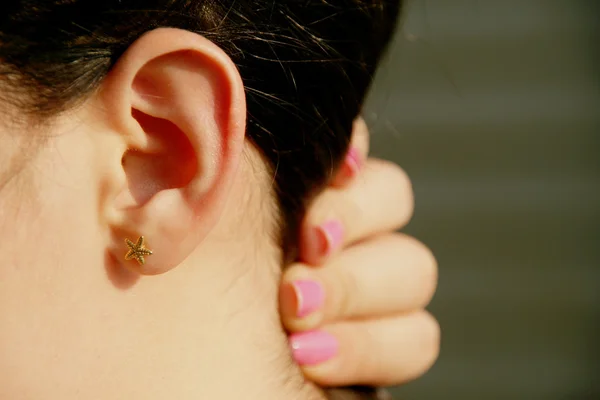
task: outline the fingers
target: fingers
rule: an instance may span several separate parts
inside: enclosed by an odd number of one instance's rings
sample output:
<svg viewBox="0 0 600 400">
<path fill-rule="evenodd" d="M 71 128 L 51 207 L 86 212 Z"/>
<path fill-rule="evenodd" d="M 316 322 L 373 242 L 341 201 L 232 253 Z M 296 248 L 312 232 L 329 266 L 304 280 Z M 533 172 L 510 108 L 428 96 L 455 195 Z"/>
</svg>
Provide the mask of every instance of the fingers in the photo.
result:
<svg viewBox="0 0 600 400">
<path fill-rule="evenodd" d="M 335 187 L 342 187 L 348 184 L 353 178 L 357 176 L 364 162 L 367 158 L 369 147 L 369 133 L 368 128 L 365 122 L 362 118 L 357 118 L 353 125 L 352 140 L 347 154 L 338 172 L 331 183 Z"/>
<path fill-rule="evenodd" d="M 437 321 L 428 313 L 423 310 L 407 315 L 375 320 L 340 323 L 320 331 L 310 331 L 292 335 L 290 341 L 294 357 L 301 366 L 306 377 L 312 381 L 323 386 L 341 386 L 351 384 L 380 385 L 384 386 L 400 384 L 414 379 L 425 373 L 435 361 L 439 353 L 440 331 Z"/>
<path fill-rule="evenodd" d="M 404 171 L 395 164 L 386 161 L 371 159 L 364 166 L 361 174 L 342 190 L 328 189 L 316 199 L 304 220 L 300 237 L 300 257 L 303 262 L 312 265 L 319 265 L 338 251 L 341 247 L 381 232 L 393 231 L 402 227 L 410 220 L 413 210 L 413 195 L 410 181 Z"/>
<path fill-rule="evenodd" d="M 403 234 L 388 234 L 348 248 L 330 261 L 326 268 L 314 268 L 301 264 L 295 264 L 285 271 L 280 291 L 280 308 L 283 324 L 290 331 L 296 332 L 314 329 L 327 322 L 347 319 L 397 314 L 423 308 L 429 303 L 435 291 L 437 283 L 437 265 L 434 257 L 427 247 L 415 239 Z"/>
<path fill-rule="evenodd" d="M 306 264 L 296 264 L 285 272 L 280 291 L 280 308 L 284 325 L 291 332 L 290 341 L 295 360 L 301 365 L 308 379 L 325 386 L 353 385 L 389 385 L 402 383 L 417 377 L 430 368 L 439 353 L 439 326 L 433 317 L 422 310 L 432 298 L 437 282 L 437 265 L 430 251 L 415 239 L 399 234 L 383 234 L 401 228 L 410 220 L 413 210 L 413 194 L 409 179 L 399 167 L 389 162 L 367 159 L 369 138 L 367 126 L 361 118 L 355 122 L 350 148 L 331 186 L 312 204 L 304 220 L 300 236 L 300 260 Z M 327 262 L 327 268 L 310 268 Z"/>
</svg>

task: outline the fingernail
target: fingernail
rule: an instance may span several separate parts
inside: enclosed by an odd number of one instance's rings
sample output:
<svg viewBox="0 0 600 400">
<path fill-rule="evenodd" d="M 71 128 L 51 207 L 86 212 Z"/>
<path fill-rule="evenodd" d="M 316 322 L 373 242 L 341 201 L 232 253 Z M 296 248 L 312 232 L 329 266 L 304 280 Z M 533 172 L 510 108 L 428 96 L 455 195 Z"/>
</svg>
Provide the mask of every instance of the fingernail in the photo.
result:
<svg viewBox="0 0 600 400">
<path fill-rule="evenodd" d="M 355 147 L 351 147 L 348 152 L 344 161 L 344 167 L 348 176 L 352 176 L 356 175 L 360 171 L 361 165 L 361 159 L 359 151 Z"/>
<path fill-rule="evenodd" d="M 317 239 L 317 252 L 323 257 L 328 255 L 341 245 L 343 236 L 343 226 L 338 220 L 330 220 L 316 227 L 314 231 Z"/>
<path fill-rule="evenodd" d="M 317 282 L 309 280 L 299 280 L 287 285 L 287 287 L 284 291 L 284 303 L 288 304 L 289 309 L 294 310 L 295 315 L 300 318 L 305 317 L 317 310 L 324 304 L 324 291 L 321 284 Z"/>
<path fill-rule="evenodd" d="M 298 364 L 307 366 L 319 364 L 332 358 L 337 354 L 339 345 L 335 337 L 323 331 L 309 331 L 307 332 L 297 333 L 290 336 L 290 344 L 293 356 L 295 360 Z"/>
</svg>

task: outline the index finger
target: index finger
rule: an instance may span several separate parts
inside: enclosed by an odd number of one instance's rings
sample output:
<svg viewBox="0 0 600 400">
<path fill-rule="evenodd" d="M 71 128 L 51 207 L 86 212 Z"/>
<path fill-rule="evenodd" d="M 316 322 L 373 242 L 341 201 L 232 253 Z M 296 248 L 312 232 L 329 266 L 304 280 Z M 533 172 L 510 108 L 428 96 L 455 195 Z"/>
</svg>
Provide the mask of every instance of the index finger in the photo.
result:
<svg viewBox="0 0 600 400">
<path fill-rule="evenodd" d="M 369 150 L 369 131 L 365 121 L 362 117 L 358 117 L 354 122 L 352 136 L 350 146 L 343 162 L 332 181 L 331 186 L 339 188 L 345 186 L 355 178 L 367 158 Z"/>
</svg>

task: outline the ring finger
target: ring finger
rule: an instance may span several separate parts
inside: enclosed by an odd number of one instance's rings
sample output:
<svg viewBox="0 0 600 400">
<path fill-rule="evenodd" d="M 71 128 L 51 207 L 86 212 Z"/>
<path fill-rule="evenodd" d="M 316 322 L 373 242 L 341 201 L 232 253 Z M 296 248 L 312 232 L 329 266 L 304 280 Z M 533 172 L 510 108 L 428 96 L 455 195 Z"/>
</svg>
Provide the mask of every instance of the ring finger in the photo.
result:
<svg viewBox="0 0 600 400">
<path fill-rule="evenodd" d="M 294 332 L 315 329 L 328 322 L 401 313 L 425 307 L 432 298 L 437 282 L 437 265 L 434 257 L 427 247 L 415 239 L 403 234 L 387 234 L 350 247 L 331 260 L 327 268 L 314 268 L 301 264 L 292 265 L 284 274 L 280 292 L 280 305 L 283 324 L 290 331 Z"/>
</svg>

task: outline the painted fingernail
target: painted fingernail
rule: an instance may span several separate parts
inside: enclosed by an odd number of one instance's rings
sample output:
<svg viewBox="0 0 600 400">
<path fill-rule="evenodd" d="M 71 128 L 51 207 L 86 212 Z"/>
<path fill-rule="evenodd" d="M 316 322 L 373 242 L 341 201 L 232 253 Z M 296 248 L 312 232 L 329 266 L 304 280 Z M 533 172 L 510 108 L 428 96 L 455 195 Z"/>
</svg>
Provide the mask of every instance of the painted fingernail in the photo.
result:
<svg viewBox="0 0 600 400">
<path fill-rule="evenodd" d="M 293 312 L 297 317 L 302 318 L 307 316 L 317 310 L 323 305 L 325 295 L 322 285 L 318 282 L 307 280 L 298 280 L 285 285 L 283 289 L 283 299 L 282 297 L 283 306 L 289 312 Z"/>
<path fill-rule="evenodd" d="M 360 170 L 362 164 L 360 155 L 359 151 L 355 148 L 351 147 L 346 155 L 344 162 L 344 167 L 346 171 L 346 175 L 351 176 L 355 176 Z"/>
<path fill-rule="evenodd" d="M 338 220 L 330 220 L 316 227 L 314 230 L 317 242 L 317 252 L 323 257 L 327 256 L 341 245 L 343 237 L 343 226 Z"/>
<path fill-rule="evenodd" d="M 307 332 L 297 333 L 290 336 L 290 345 L 292 350 L 292 354 L 295 360 L 299 365 L 308 366 L 320 364 L 330 359 L 336 355 L 339 347 L 337 339 L 333 336 L 323 331 L 309 331 Z"/>
</svg>

